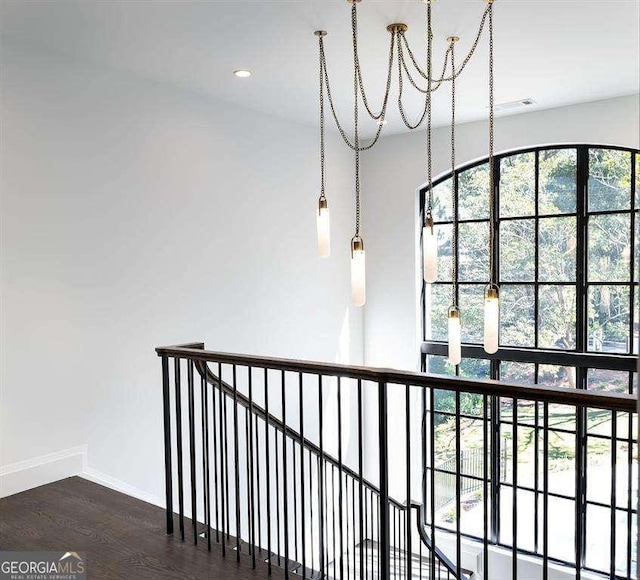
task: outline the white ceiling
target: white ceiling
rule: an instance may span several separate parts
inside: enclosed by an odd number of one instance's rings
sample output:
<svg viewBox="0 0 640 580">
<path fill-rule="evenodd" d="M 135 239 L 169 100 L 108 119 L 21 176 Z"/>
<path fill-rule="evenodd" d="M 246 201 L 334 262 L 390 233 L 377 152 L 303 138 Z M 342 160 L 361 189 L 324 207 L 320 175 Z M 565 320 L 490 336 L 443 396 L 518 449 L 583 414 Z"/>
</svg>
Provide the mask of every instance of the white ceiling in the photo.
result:
<svg viewBox="0 0 640 580">
<path fill-rule="evenodd" d="M 318 52 L 314 30 L 321 28 L 330 32 L 326 39 L 327 59 L 338 110 L 348 128 L 352 117 L 352 60 L 350 30 L 350 5 L 344 0 L 99 0 L 0 0 L 1 32 L 5 41 L 31 45 L 76 59 L 136 74 L 309 125 L 318 123 Z M 496 103 L 532 97 L 537 104 L 520 112 L 635 93 L 639 91 L 640 49 L 640 0 L 497 0 L 495 5 Z M 400 21 L 409 24 L 407 36 L 416 53 L 424 56 L 425 6 L 418 0 L 364 0 L 358 5 L 361 61 L 367 90 L 373 103 L 381 101 L 386 73 L 389 37 L 385 25 Z M 459 35 L 458 62 L 466 54 L 474 38 L 485 4 L 482 0 L 438 0 L 434 5 L 434 28 L 437 70 L 449 35 Z M 486 35 L 458 85 L 458 122 L 487 118 L 487 54 Z M 443 126 L 449 121 L 449 89 L 443 89 L 434 101 L 434 123 Z M 422 107 L 422 98 L 405 82 L 405 107 L 414 117 Z M 394 88 L 386 134 L 405 130 L 397 114 Z M 250 68 L 254 75 L 249 79 L 237 79 L 230 73 L 237 68 Z M 370 135 L 375 126 L 370 120 L 363 130 Z"/>
</svg>

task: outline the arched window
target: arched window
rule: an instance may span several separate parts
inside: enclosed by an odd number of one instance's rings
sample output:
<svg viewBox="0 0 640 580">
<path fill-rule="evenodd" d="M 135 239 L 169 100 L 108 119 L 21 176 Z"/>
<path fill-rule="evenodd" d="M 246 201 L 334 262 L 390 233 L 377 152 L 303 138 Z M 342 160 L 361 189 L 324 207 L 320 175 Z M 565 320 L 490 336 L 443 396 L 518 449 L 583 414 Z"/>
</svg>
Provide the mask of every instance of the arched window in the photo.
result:
<svg viewBox="0 0 640 580">
<path fill-rule="evenodd" d="M 616 392 L 634 392 L 640 318 L 639 305 L 640 151 L 622 148 L 586 145 L 564 145 L 511 152 L 496 157 L 494 181 L 497 185 L 495 275 L 501 286 L 501 323 L 500 348 L 494 356 L 483 351 L 483 291 L 489 277 L 489 211 L 487 159 L 461 168 L 434 183 L 434 211 L 439 247 L 439 281 L 423 287 L 423 369 L 429 372 Z M 433 412 L 438 442 L 433 476 L 440 482 L 452 481 L 450 462 L 455 452 L 446 443 L 463 424 L 470 463 L 459 483 L 468 501 L 463 514 L 437 513 L 437 528 L 454 532 L 457 518 L 463 535 L 480 540 L 484 537 L 483 520 L 473 505 L 483 493 L 483 471 L 472 468 L 486 450 L 477 447 L 479 422 L 491 423 L 491 484 L 487 490 L 491 507 L 490 531 L 497 545 L 510 547 L 515 529 L 521 531 L 517 546 L 539 556 L 547 533 L 550 558 L 579 565 L 603 573 L 636 574 L 630 550 L 617 549 L 616 538 L 636 537 L 633 474 L 637 472 L 637 448 L 632 444 L 638 427 L 630 416 L 590 408 L 569 414 L 563 406 L 495 398 L 487 405 L 479 395 L 463 395 L 457 400 L 447 391 L 435 391 Z M 458 298 L 462 320 L 462 362 L 456 369 L 447 362 L 447 309 L 452 299 L 452 182 L 459 183 Z M 517 496 L 520 518 L 514 521 L 509 507 Z M 421 191 L 421 208 L 424 213 L 426 190 Z M 549 453 L 539 442 L 549 440 Z M 512 457 L 516 448 L 518 470 Z"/>
<path fill-rule="evenodd" d="M 497 156 L 495 166 L 497 190 L 495 263 L 501 290 L 501 322 L 500 351 L 492 357 L 482 351 L 483 291 L 489 277 L 489 212 L 487 160 L 463 167 L 434 183 L 434 213 L 439 243 L 439 281 L 423 288 L 423 369 L 448 375 L 457 372 L 446 360 L 446 312 L 451 300 L 452 179 L 459 181 L 458 300 L 462 314 L 463 359 L 458 371 L 459 375 L 582 388 L 632 392 L 639 333 L 638 288 L 640 277 L 637 246 L 640 185 L 640 152 L 630 149 L 584 145 L 567 145 L 524 150 Z M 421 208 L 425 207 L 425 190 L 421 191 Z"/>
<path fill-rule="evenodd" d="M 634 393 L 639 339 L 639 266 L 640 151 L 608 146 L 566 145 L 513 152 L 496 157 L 494 180 L 497 185 L 495 275 L 501 286 L 501 321 L 500 348 L 494 356 L 483 351 L 483 292 L 489 277 L 489 172 L 487 160 L 465 166 L 434 183 L 434 211 L 440 255 L 438 282 L 423 286 L 422 369 L 431 372 L 546 385 Z M 456 400 L 448 391 L 436 391 L 433 400 L 437 442 L 434 476 L 440 482 L 452 481 L 450 463 L 456 452 L 448 444 L 462 424 L 469 440 L 464 443 L 470 454 L 460 486 L 471 500 L 461 515 L 437 512 L 435 526 L 453 532 L 457 516 L 463 536 L 483 539 L 483 519 L 474 516 L 474 494 L 483 496 L 483 471 L 472 468 L 483 454 L 479 424 L 488 420 L 491 431 L 491 484 L 487 490 L 491 507 L 490 531 L 498 546 L 511 547 L 518 524 L 511 514 L 510 503 L 516 496 L 527 521 L 537 523 L 516 542 L 519 547 L 539 556 L 548 533 L 550 559 L 573 563 L 603 573 L 636 574 L 632 545 L 619 546 L 621 539 L 636 537 L 633 473 L 637 473 L 636 422 L 626 415 L 589 408 L 569 414 L 563 406 L 495 398 L 488 404 L 481 396 L 465 394 Z M 451 301 L 451 238 L 453 223 L 451 196 L 453 178 L 458 182 L 458 299 L 462 320 L 462 362 L 456 369 L 447 362 L 447 309 Z M 541 520 L 543 506 L 548 504 L 548 520 Z M 541 439 L 549 442 L 548 453 L 538 443 Z M 426 191 L 420 193 L 424 213 Z M 585 538 L 577 548 L 576 538 Z"/>
</svg>

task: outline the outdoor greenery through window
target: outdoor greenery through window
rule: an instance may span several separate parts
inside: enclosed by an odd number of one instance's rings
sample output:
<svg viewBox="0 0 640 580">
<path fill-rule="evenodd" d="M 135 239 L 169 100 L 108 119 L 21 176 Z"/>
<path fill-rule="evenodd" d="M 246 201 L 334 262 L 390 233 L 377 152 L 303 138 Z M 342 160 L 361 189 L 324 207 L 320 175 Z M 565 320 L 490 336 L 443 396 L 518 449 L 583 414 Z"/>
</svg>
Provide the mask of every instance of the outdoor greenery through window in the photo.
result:
<svg viewBox="0 0 640 580">
<path fill-rule="evenodd" d="M 634 394 L 640 329 L 638 290 L 640 259 L 638 248 L 640 196 L 640 152 L 623 148 L 576 145 L 523 150 L 495 157 L 496 219 L 495 277 L 501 288 L 500 350 L 493 356 L 483 351 L 483 292 L 489 278 L 489 169 L 487 160 L 462 168 L 434 183 L 433 206 L 439 249 L 438 282 L 423 287 L 423 370 L 434 373 Z M 622 543 L 635 536 L 635 497 L 637 484 L 628 466 L 637 467 L 638 447 L 631 442 L 638 429 L 631 417 L 589 409 L 578 422 L 575 413 L 559 405 L 548 407 L 551 454 L 549 458 L 550 544 L 553 558 L 602 572 L 611 571 L 610 544 L 602 541 L 603 536 Z M 542 404 L 506 399 L 496 400 L 485 410 L 483 398 L 464 394 L 457 405 L 452 394 L 441 391 L 435 396 L 436 442 L 436 476 L 444 481 L 449 477 L 447 465 L 456 452 L 448 443 L 458 415 L 465 438 L 461 447 L 470 467 L 463 467 L 462 490 L 465 496 L 461 518 L 462 532 L 472 537 L 482 537 L 484 500 L 499 508 L 500 518 L 491 524 L 497 543 L 508 546 L 513 542 L 510 505 L 516 496 L 521 511 L 530 515 L 517 521 L 517 546 L 534 554 L 540 553 L 542 526 L 540 520 L 542 461 L 539 442 L 543 438 Z M 458 182 L 458 298 L 462 322 L 463 360 L 457 369 L 447 362 L 447 309 L 452 301 L 452 180 Z M 482 497 L 482 472 L 473 469 L 475 456 L 484 457 L 481 435 L 485 413 L 498 435 L 488 453 L 500 481 L 492 481 L 490 497 Z M 438 502 L 438 526 L 451 530 L 457 514 L 445 494 Z M 624 575 L 636 569 L 636 557 L 622 546 L 615 552 L 615 569 Z M 583 478 L 590 480 L 588 496 L 580 483 L 586 457 L 590 458 Z M 612 490 L 612 454 L 617 458 L 616 489 Z M 426 191 L 421 192 L 421 208 L 426 208 Z M 518 464 L 515 482 L 512 464 Z"/>
</svg>

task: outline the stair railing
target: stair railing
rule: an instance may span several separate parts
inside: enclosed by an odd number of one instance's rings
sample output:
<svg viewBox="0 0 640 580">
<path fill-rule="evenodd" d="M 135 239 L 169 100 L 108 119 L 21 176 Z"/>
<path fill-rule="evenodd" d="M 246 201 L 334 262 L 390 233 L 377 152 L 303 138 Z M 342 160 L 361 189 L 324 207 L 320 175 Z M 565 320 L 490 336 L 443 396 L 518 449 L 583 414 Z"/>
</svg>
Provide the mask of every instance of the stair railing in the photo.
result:
<svg viewBox="0 0 640 580">
<path fill-rule="evenodd" d="M 506 475 L 500 467 L 493 469 L 488 456 L 499 448 L 500 433 L 492 433 L 490 416 L 503 397 L 542 404 L 545 423 L 544 461 L 549 461 L 549 405 L 566 405 L 580 418 L 588 408 L 629 415 L 629 449 L 637 451 L 637 436 L 631 437 L 631 425 L 637 418 L 633 396 L 447 377 L 400 371 L 204 351 L 202 342 L 155 349 L 162 360 L 167 534 L 173 534 L 176 516 L 181 540 L 186 540 L 185 526 L 190 526 L 193 543 L 204 542 L 209 550 L 218 544 L 223 554 L 235 554 L 235 559 L 248 558 L 254 567 L 264 566 L 268 575 L 281 568 L 285 578 L 295 575 L 304 578 L 407 578 L 497 579 L 493 549 L 505 545 L 491 534 L 495 508 L 483 500 L 483 535 L 474 539 L 481 552 L 481 566 L 468 566 L 464 560 L 474 536 L 461 528 L 464 495 L 474 491 L 487 499 L 489 486 L 501 485 Z M 473 462 L 472 485 L 463 485 L 460 396 L 471 393 L 484 403 L 477 418 L 483 469 Z M 436 502 L 437 473 L 452 469 L 456 486 L 452 502 L 456 525 L 449 528 L 441 522 L 443 506 Z M 438 454 L 439 420 L 448 416 L 456 428 L 455 457 L 444 464 Z M 548 536 L 540 553 L 541 577 L 546 579 L 555 559 L 549 555 Z M 455 413 L 437 408 L 438 393 L 453 393 Z M 519 556 L 525 551 L 513 540 L 511 577 L 517 580 Z M 517 492 L 513 492 L 514 540 L 517 536 Z M 549 485 L 541 492 L 548 511 Z M 190 522 L 184 510 L 188 499 L 191 507 Z M 628 504 L 629 521 L 638 508 Z M 513 462 L 517 470 L 518 450 L 516 445 Z M 583 563 L 574 563 L 579 576 Z M 585 541 L 576 533 L 576 543 Z"/>
</svg>

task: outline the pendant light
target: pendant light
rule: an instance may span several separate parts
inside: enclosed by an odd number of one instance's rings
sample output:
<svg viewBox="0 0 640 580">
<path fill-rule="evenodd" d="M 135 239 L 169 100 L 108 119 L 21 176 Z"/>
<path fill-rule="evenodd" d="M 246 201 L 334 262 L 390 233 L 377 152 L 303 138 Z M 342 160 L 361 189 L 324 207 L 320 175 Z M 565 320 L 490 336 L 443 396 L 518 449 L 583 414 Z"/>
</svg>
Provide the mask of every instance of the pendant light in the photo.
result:
<svg viewBox="0 0 640 580">
<path fill-rule="evenodd" d="M 458 305 L 458 192 L 458 180 L 455 174 L 455 80 L 456 76 L 455 65 L 455 43 L 460 39 L 456 36 L 448 37 L 451 64 L 451 163 L 453 180 L 452 197 L 453 228 L 451 249 L 452 253 L 452 302 L 448 312 L 448 361 L 454 365 L 459 365 L 461 361 L 461 314 Z"/>
<path fill-rule="evenodd" d="M 427 180 L 428 192 L 427 205 L 422 233 L 423 275 L 424 281 L 430 284 L 436 281 L 437 277 L 437 235 L 434 228 L 433 211 L 432 153 L 432 70 L 432 37 L 431 14 L 431 0 L 428 0 L 427 5 L 427 91 L 426 95 L 427 117 Z"/>
<path fill-rule="evenodd" d="M 493 48 L 493 27 L 492 12 L 493 0 L 487 0 L 488 4 L 489 38 L 489 192 L 489 282 L 485 289 L 484 302 L 484 349 L 489 355 L 497 352 L 499 345 L 500 306 L 499 287 L 496 282 L 496 269 L 494 261 L 495 247 L 496 201 L 495 182 L 494 139 L 494 99 Z"/>
<path fill-rule="evenodd" d="M 320 154 L 321 176 L 321 191 L 318 203 L 318 207 L 316 219 L 317 223 L 317 237 L 318 253 L 321 258 L 325 258 L 330 256 L 330 216 L 328 204 L 325 194 L 325 154 L 324 131 L 324 105 L 323 60 L 324 52 L 322 48 L 323 38 L 328 32 L 319 30 L 314 33 L 319 38 L 320 48 L 319 94 L 320 114 Z"/>
<path fill-rule="evenodd" d="M 358 86 L 359 72 L 357 50 L 357 31 L 356 27 L 357 17 L 356 11 L 357 3 L 361 0 L 348 0 L 352 5 L 352 23 L 354 58 L 354 141 L 355 163 L 355 234 L 351 241 L 351 294 L 353 305 L 360 307 L 366 303 L 366 258 L 363 239 L 360 235 L 360 153 L 359 130 L 359 116 L 358 103 L 359 99 Z"/>
</svg>

